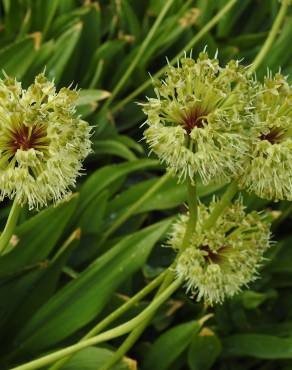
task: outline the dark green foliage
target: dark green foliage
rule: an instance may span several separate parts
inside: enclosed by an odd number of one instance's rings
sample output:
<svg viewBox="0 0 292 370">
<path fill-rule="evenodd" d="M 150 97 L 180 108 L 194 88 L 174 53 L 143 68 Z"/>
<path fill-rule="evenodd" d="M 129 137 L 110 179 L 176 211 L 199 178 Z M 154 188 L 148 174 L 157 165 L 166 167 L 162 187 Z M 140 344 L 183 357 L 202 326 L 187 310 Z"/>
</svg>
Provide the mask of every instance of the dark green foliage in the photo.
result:
<svg viewBox="0 0 292 370">
<path fill-rule="evenodd" d="M 186 200 L 186 189 L 170 178 L 144 203 L 140 206 L 111 234 L 104 238 L 106 231 L 157 182 L 164 172 L 156 159 L 148 158 L 142 140 L 144 115 L 136 104 L 152 93 L 147 83 L 143 91 L 137 90 L 166 64 L 165 57 L 173 59 L 225 4 L 228 0 L 175 0 L 163 20 L 135 69 L 113 100 L 103 108 L 143 43 L 166 1 L 162 0 L 79 1 L 73 0 L 1 0 L 0 70 L 19 79 L 28 87 L 35 75 L 43 71 L 60 87 L 71 85 L 82 89 L 77 112 L 94 127 L 93 152 L 85 164 L 86 172 L 78 184 L 77 193 L 69 201 L 32 215 L 23 209 L 22 222 L 15 231 L 18 241 L 13 251 L 0 259 L 0 368 L 4 370 L 66 345 L 77 342 L 92 326 L 123 301 L 117 292 L 130 296 L 144 287 L 149 277 L 154 277 L 173 260 L 172 252 L 161 246 L 173 218 Z M 180 291 L 159 310 L 152 323 L 129 353 L 129 357 L 138 360 L 138 368 L 145 370 L 208 370 L 292 370 L 292 272 L 291 205 L 284 202 L 273 205 L 250 196 L 244 196 L 248 209 L 260 209 L 271 206 L 282 214 L 274 226 L 274 239 L 281 241 L 271 248 L 260 278 L 250 288 L 218 308 L 206 308 Z M 239 0 L 223 18 L 192 47 L 193 57 L 206 46 L 211 55 L 217 51 L 223 64 L 231 58 L 242 59 L 247 66 L 253 60 L 267 36 L 279 9 L 279 0 Z M 280 34 L 257 72 L 261 79 L 268 69 L 292 75 L 292 14 L 288 14 Z M 112 355 L 121 342 L 114 339 L 107 348 L 90 347 L 78 353 L 64 366 L 64 370 L 91 370 L 100 368 Z M 206 201 L 221 190 L 222 186 L 198 186 L 201 200 Z M 135 369 L 135 363 L 125 358 L 112 370 Z M 148 304 L 151 296 L 128 313 L 135 314 Z M 7 202 L 3 202 L 0 216 L 2 225 L 7 214 Z M 208 313 L 213 314 L 201 329 L 198 321 Z"/>
</svg>

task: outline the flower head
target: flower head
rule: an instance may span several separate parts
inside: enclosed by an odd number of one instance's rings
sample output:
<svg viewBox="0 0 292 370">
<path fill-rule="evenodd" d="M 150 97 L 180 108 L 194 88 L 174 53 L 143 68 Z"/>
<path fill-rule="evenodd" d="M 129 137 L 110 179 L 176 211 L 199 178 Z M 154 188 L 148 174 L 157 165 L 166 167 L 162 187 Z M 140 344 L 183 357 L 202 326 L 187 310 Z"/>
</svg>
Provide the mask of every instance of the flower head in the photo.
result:
<svg viewBox="0 0 292 370">
<path fill-rule="evenodd" d="M 275 77 L 269 76 L 266 77 L 263 84 L 258 84 L 254 100 L 254 105 L 253 124 L 254 138 L 243 175 L 239 179 L 240 186 L 250 191 L 254 192 L 260 197 L 268 199 L 279 200 L 285 199 L 292 200 L 292 90 L 287 81 L 281 74 L 276 74 Z"/>
<path fill-rule="evenodd" d="M 40 74 L 35 79 L 34 83 L 26 90 L 22 88 L 20 83 L 13 79 L 8 77 L 0 81 L 0 196 L 2 200 L 6 196 L 16 199 L 19 204 L 28 203 L 30 208 L 45 206 L 50 201 L 57 201 L 65 196 L 69 192 L 69 188 L 75 184 L 76 178 L 80 173 L 83 159 L 90 153 L 90 128 L 87 123 L 75 115 L 75 103 L 78 96 L 78 92 L 63 87 L 57 94 L 54 84 L 46 79 L 44 75 Z"/>
<path fill-rule="evenodd" d="M 203 205 L 199 206 L 199 216 L 196 230 L 191 237 L 189 246 L 181 253 L 175 268 L 177 275 L 185 280 L 189 290 L 196 294 L 198 300 L 203 299 L 208 304 L 222 303 L 225 297 L 232 296 L 239 291 L 242 286 L 255 279 L 257 269 L 263 259 L 263 253 L 269 246 L 270 233 L 268 224 L 262 220 L 261 216 L 255 212 L 245 214 L 241 201 L 237 201 L 222 214 L 213 228 L 209 231 L 204 230 L 204 224 L 216 204 L 214 200 L 208 208 Z M 182 214 L 173 229 L 167 244 L 179 252 L 181 246 L 189 216 Z"/>
<path fill-rule="evenodd" d="M 148 127 L 145 132 L 145 138 L 151 148 L 166 165 L 169 171 L 175 174 L 183 181 L 188 176 L 192 181 L 196 173 L 200 175 L 204 183 L 214 180 L 229 180 L 232 174 L 237 173 L 241 168 L 242 161 L 248 149 L 248 140 L 245 129 L 250 114 L 249 99 L 248 77 L 245 68 L 239 65 L 238 61 L 230 61 L 224 68 L 220 67 L 217 59 L 210 59 L 206 53 L 201 53 L 196 61 L 190 58 L 183 58 L 177 67 L 168 66 L 165 80 L 155 84 L 156 98 L 149 98 L 147 103 L 143 104 L 143 110 L 147 116 Z"/>
</svg>

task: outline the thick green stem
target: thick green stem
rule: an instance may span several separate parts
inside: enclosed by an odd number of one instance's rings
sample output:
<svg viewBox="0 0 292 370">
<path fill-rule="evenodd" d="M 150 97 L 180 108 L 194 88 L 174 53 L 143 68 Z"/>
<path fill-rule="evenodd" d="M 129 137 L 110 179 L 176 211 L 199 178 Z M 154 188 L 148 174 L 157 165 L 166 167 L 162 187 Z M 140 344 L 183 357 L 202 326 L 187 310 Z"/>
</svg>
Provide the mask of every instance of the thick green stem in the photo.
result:
<svg viewBox="0 0 292 370">
<path fill-rule="evenodd" d="M 179 254 L 180 254 L 188 247 L 191 236 L 195 230 L 197 222 L 198 216 L 198 203 L 196 185 L 193 185 L 189 179 L 187 184 L 188 194 L 188 200 L 189 216 L 189 220 L 186 229 L 181 248 Z"/>
<path fill-rule="evenodd" d="M 151 198 L 151 197 L 158 189 L 162 187 L 165 182 L 170 178 L 170 174 L 166 174 L 160 178 L 152 187 L 151 186 L 147 192 L 134 203 L 112 224 L 104 234 L 102 238 L 102 242 L 101 243 L 108 239 L 108 237 L 114 233 L 117 229 L 133 215 L 147 200 Z"/>
<path fill-rule="evenodd" d="M 99 333 L 106 327 L 122 315 L 134 305 L 147 295 L 153 290 L 162 282 L 168 272 L 166 270 L 155 279 L 125 303 L 100 322 L 85 335 L 81 340 L 82 341 L 91 338 Z M 61 368 L 72 356 L 69 356 L 62 359 L 47 370 L 57 370 Z"/>
<path fill-rule="evenodd" d="M 197 43 L 205 36 L 205 34 L 209 32 L 211 28 L 215 26 L 220 20 L 235 4 L 238 0 L 230 0 L 203 28 L 189 41 L 189 42 L 170 62 L 171 65 L 173 65 L 178 61 L 176 60 L 185 54 L 183 53 L 190 51 L 195 45 Z M 150 86 L 152 82 L 149 78 L 146 82 L 141 85 L 129 95 L 114 106 L 112 110 L 113 113 L 120 109 L 129 102 L 133 100 L 134 98 L 142 92 L 149 86 Z M 158 78 L 163 75 L 167 68 L 168 67 L 164 67 L 154 74 L 153 77 L 154 79 Z"/>
<path fill-rule="evenodd" d="M 100 370 L 108 370 L 112 368 L 119 360 L 123 358 L 123 357 L 136 342 L 144 331 L 146 327 L 151 319 L 150 317 L 145 320 L 145 322 L 140 325 L 130 333 L 117 350 L 114 354 L 109 360 L 106 364 L 104 364 Z"/>
<path fill-rule="evenodd" d="M 263 61 L 267 54 L 271 48 L 281 26 L 288 9 L 290 0 L 283 0 L 282 3 L 281 7 L 277 16 L 269 33 L 267 38 L 260 51 L 251 65 L 249 69 L 249 73 L 253 73 L 259 66 Z"/>
<path fill-rule="evenodd" d="M 209 218 L 206 222 L 204 226 L 204 230 L 208 230 L 213 227 L 218 219 L 222 213 L 230 203 L 238 191 L 238 187 L 236 182 L 231 182 L 233 183 L 230 183 L 226 190 L 224 194 L 213 210 Z"/>
<path fill-rule="evenodd" d="M 3 255 L 12 235 L 17 224 L 21 209 L 21 206 L 14 200 L 13 204 L 10 211 L 5 227 L 0 237 L 0 255 Z"/>
<path fill-rule="evenodd" d="M 192 184 L 189 179 L 187 183 L 188 197 L 188 204 L 190 217 L 183 240 L 181 249 L 179 255 L 189 244 L 190 238 L 196 227 L 197 220 L 198 216 L 198 203 L 197 196 L 196 185 Z M 103 366 L 101 370 L 108 370 L 123 357 L 139 338 L 151 320 L 154 314 L 153 312 L 144 322 L 131 332 L 122 344 L 115 353 L 113 357 Z M 170 269 L 167 274 L 155 296 L 157 297 L 170 285 L 174 278 L 173 272 Z"/>
<path fill-rule="evenodd" d="M 16 367 L 10 370 L 30 370 L 37 369 L 50 364 L 66 356 L 71 355 L 83 349 L 100 343 L 123 335 L 131 331 L 149 317 L 152 313 L 156 311 L 159 306 L 164 302 L 178 289 L 181 284 L 181 279 L 177 279 L 156 299 L 150 303 L 150 304 L 147 308 L 134 318 L 125 323 L 105 332 L 98 335 L 94 337 L 83 341 L 73 345 L 67 347 L 63 349 L 42 357 L 38 359 Z"/>
<path fill-rule="evenodd" d="M 174 0 L 167 0 L 165 4 L 156 20 L 153 25 L 147 36 L 144 40 L 141 46 L 136 55 L 133 59 L 130 65 L 118 83 L 115 87 L 110 97 L 107 101 L 103 107 L 103 109 L 106 109 L 112 101 L 117 95 L 125 84 L 133 71 L 140 61 L 142 57 L 144 52 L 147 48 L 152 40 L 156 32 L 162 21 L 169 9 L 173 5 Z"/>
<path fill-rule="evenodd" d="M 147 319 L 129 334 L 122 344 L 117 350 L 112 357 L 100 370 L 108 370 L 120 360 L 130 349 L 134 345 L 150 322 L 153 317 L 155 313 L 154 311 Z M 159 296 L 172 282 L 174 278 L 174 276 L 171 270 L 168 271 L 160 287 L 155 296 L 155 298 Z"/>
</svg>

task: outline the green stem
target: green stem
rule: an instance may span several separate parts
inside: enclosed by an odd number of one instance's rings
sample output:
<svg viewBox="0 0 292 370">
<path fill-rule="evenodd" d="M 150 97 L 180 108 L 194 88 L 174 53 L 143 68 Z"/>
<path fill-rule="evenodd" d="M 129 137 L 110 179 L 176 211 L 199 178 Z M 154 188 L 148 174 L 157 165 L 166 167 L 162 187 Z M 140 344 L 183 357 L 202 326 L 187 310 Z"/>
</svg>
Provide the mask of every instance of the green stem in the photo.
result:
<svg viewBox="0 0 292 370">
<path fill-rule="evenodd" d="M 102 243 L 109 238 L 110 234 L 111 235 L 126 221 L 148 200 L 170 177 L 170 174 L 166 174 L 160 178 L 152 187 L 151 186 L 147 192 L 134 203 L 113 223 L 103 235 L 101 242 Z"/>
<path fill-rule="evenodd" d="M 81 230 L 79 227 L 72 232 L 62 245 L 57 251 L 50 261 L 50 264 L 54 264 L 61 255 L 70 247 L 73 242 L 79 240 L 81 236 Z"/>
<path fill-rule="evenodd" d="M 213 210 L 210 216 L 204 225 L 204 230 L 208 230 L 214 226 L 217 220 L 220 216 L 222 213 L 230 203 L 238 191 L 238 187 L 236 182 L 231 182 L 227 188 L 224 194 Z"/>
<path fill-rule="evenodd" d="M 179 252 L 179 255 L 188 247 L 191 236 L 195 230 L 197 222 L 198 216 L 198 203 L 196 185 L 193 185 L 189 179 L 187 184 L 188 194 L 188 200 L 189 216 L 189 220 L 186 229 L 181 248 Z"/>
<path fill-rule="evenodd" d="M 102 331 L 106 327 L 122 315 L 134 305 L 147 295 L 160 284 L 165 277 L 167 271 L 164 271 L 155 279 L 125 303 L 100 322 L 85 335 L 80 341 L 83 341 L 92 337 L 96 335 Z M 47 370 L 56 370 L 61 368 L 71 357 L 71 355 L 62 359 Z"/>
<path fill-rule="evenodd" d="M 131 332 L 121 345 L 110 359 L 100 370 L 108 370 L 120 360 L 129 350 L 134 345 L 150 322 L 153 317 L 155 313 L 154 311 L 148 318 L 135 329 Z M 155 296 L 155 298 L 159 296 L 172 282 L 174 278 L 174 276 L 171 270 L 168 271 L 160 287 Z"/>
<path fill-rule="evenodd" d="M 50 364 L 66 356 L 71 355 L 83 349 L 100 343 L 123 335 L 129 332 L 139 325 L 151 315 L 164 302 L 178 289 L 181 284 L 181 279 L 177 279 L 156 299 L 150 303 L 148 307 L 138 315 L 134 318 L 125 323 L 91 338 L 78 343 L 67 347 L 63 349 L 42 357 L 38 359 L 16 367 L 10 370 L 31 370 L 39 368 Z"/>
<path fill-rule="evenodd" d="M 151 318 L 150 317 L 145 320 L 145 322 L 140 325 L 130 333 L 120 346 L 115 352 L 113 356 L 109 359 L 107 363 L 100 369 L 98 370 L 108 370 L 112 368 L 129 350 L 136 342 L 144 331 L 149 322 Z"/>
<path fill-rule="evenodd" d="M 112 101 L 117 95 L 125 84 L 133 71 L 137 65 L 140 61 L 144 52 L 147 48 L 152 40 L 154 36 L 164 17 L 175 0 L 167 0 L 165 4 L 160 13 L 149 32 L 144 40 L 142 44 L 127 70 L 118 83 L 115 87 L 110 97 L 104 105 L 102 109 L 106 109 Z"/>
<path fill-rule="evenodd" d="M 210 31 L 210 29 L 216 25 L 220 20 L 235 4 L 238 0 L 230 0 L 203 28 L 189 41 L 189 42 L 170 62 L 171 65 L 173 65 L 178 61 L 176 60 L 185 54 L 183 53 L 190 51 L 195 45 L 197 43 L 203 38 L 206 33 Z M 125 98 L 115 105 L 112 110 L 113 113 L 117 111 L 146 89 L 147 87 L 151 85 L 152 81 L 149 79 L 146 81 L 130 94 Z M 161 77 L 168 67 L 164 67 L 154 74 L 153 77 L 155 79 Z"/>
<path fill-rule="evenodd" d="M 3 232 L 0 237 L 0 255 L 3 255 L 8 244 L 10 240 L 15 228 L 20 214 L 21 208 L 21 206 L 17 203 L 16 199 L 15 199 L 12 206 Z"/>
<path fill-rule="evenodd" d="M 178 256 L 181 254 L 184 249 L 186 249 L 189 244 L 189 240 L 196 227 L 197 220 L 198 216 L 198 204 L 196 186 L 192 184 L 189 179 L 187 183 L 188 197 L 188 204 L 190 217 L 188 223 L 182 244 L 182 247 Z M 134 344 L 136 342 L 150 322 L 154 314 L 154 313 L 148 317 L 148 319 L 131 332 L 122 344 L 115 353 L 114 356 L 99 370 L 108 370 L 122 358 Z M 167 274 L 155 296 L 158 297 L 170 284 L 174 278 L 173 273 L 170 269 Z"/>
<path fill-rule="evenodd" d="M 281 7 L 275 20 L 266 40 L 257 56 L 256 57 L 254 61 L 251 65 L 249 69 L 249 73 L 253 73 L 259 66 L 263 61 L 269 51 L 270 50 L 275 39 L 281 26 L 288 9 L 289 5 L 289 0 L 283 0 L 282 3 Z"/>
</svg>

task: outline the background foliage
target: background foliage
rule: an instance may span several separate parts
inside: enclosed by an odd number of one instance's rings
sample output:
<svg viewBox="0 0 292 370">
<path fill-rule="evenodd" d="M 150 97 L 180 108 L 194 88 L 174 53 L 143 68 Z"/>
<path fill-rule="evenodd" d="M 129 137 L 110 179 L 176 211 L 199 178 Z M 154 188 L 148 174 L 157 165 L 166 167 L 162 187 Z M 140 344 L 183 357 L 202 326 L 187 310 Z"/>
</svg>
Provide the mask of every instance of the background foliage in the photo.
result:
<svg viewBox="0 0 292 370">
<path fill-rule="evenodd" d="M 77 341 L 97 322 L 126 300 L 171 263 L 173 256 L 170 250 L 160 247 L 173 218 L 186 200 L 186 189 L 171 179 L 158 182 L 164 171 L 155 158 L 147 158 L 147 150 L 140 140 L 143 134 L 143 114 L 135 102 L 151 94 L 149 73 L 154 74 L 166 64 L 165 57 L 174 58 L 203 30 L 202 36 L 192 47 L 193 57 L 207 45 L 211 56 L 218 48 L 220 61 L 224 63 L 231 58 L 243 59 L 243 63 L 249 64 L 260 49 L 276 17 L 279 6 L 278 0 L 239 0 L 213 28 L 205 33 L 205 27 L 215 14 L 227 4 L 227 0 L 175 0 L 163 18 L 129 78 L 116 90 L 133 60 L 143 45 L 152 26 L 166 2 L 162 0 L 79 1 L 75 0 L 1 0 L 0 69 L 22 81 L 24 86 L 30 84 L 36 74 L 43 71 L 60 87 L 72 84 L 82 89 L 78 107 L 79 113 L 95 127 L 93 142 L 94 151 L 86 163 L 86 171 L 70 201 L 34 214 L 24 211 L 15 238 L 16 249 L 0 259 L 0 345 L 1 369 L 29 360 L 51 349 L 56 349 Z M 203 370 L 292 369 L 292 293 L 291 204 L 282 201 L 274 206 L 274 239 L 279 241 L 271 250 L 260 279 L 232 300 L 212 309 L 204 307 L 180 291 L 159 310 L 151 324 L 129 354 L 115 369 L 172 370 L 180 369 Z M 276 72 L 281 65 L 283 73 L 292 75 L 291 55 L 292 16 L 288 15 L 272 49 L 257 72 L 260 79 L 268 68 Z M 97 369 L 111 356 L 120 343 L 120 338 L 100 347 L 91 347 L 78 353 L 63 368 L 68 370 Z M 223 191 L 223 186 L 198 187 L 203 201 L 209 201 L 213 193 Z M 244 195 L 246 203 L 251 210 L 272 206 L 266 201 Z M 121 318 L 121 323 L 141 311 L 148 304 L 146 299 Z M 3 202 L 0 215 L 3 224 L 9 211 L 9 202 Z M 208 313 L 212 314 L 201 329 L 198 320 Z"/>
</svg>

